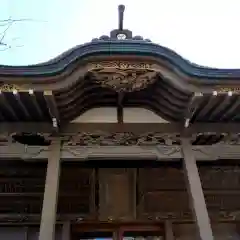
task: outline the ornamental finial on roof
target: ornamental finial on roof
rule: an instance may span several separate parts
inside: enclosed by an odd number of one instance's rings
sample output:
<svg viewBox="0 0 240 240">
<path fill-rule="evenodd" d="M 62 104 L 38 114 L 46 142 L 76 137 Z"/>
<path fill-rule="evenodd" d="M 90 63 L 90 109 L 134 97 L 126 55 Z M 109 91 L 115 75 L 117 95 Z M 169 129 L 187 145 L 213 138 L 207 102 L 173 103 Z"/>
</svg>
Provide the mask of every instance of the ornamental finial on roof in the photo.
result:
<svg viewBox="0 0 240 240">
<path fill-rule="evenodd" d="M 123 5 L 119 5 L 118 7 L 118 11 L 119 15 L 118 13 L 119 17 L 119 25 L 118 29 L 122 31 L 123 29 L 123 24 L 124 16 L 125 6 Z"/>
<path fill-rule="evenodd" d="M 132 39 L 132 32 L 130 30 L 126 29 L 123 28 L 124 15 L 125 7 L 124 5 L 119 5 L 118 8 L 118 28 L 114 30 L 111 31 L 110 36 L 111 39 L 125 40 L 126 39 Z"/>
<path fill-rule="evenodd" d="M 142 36 L 132 36 L 132 31 L 123 28 L 124 15 L 125 7 L 124 5 L 119 5 L 118 8 L 118 28 L 113 30 L 110 32 L 110 36 L 106 35 L 103 35 L 99 38 L 95 38 L 91 41 L 97 41 L 102 40 L 100 41 L 118 40 L 136 40 L 140 41 L 143 40 L 147 42 L 150 42 L 149 38 L 144 40 Z"/>
</svg>

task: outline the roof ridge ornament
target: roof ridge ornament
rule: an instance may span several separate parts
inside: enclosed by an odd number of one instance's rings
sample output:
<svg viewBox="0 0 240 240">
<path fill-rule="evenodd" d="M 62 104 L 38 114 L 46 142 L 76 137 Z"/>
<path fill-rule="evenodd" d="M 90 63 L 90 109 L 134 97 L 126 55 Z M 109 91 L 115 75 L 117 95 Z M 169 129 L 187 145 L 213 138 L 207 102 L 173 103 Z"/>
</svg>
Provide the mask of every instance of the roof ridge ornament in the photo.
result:
<svg viewBox="0 0 240 240">
<path fill-rule="evenodd" d="M 123 28 L 123 24 L 124 16 L 125 6 L 123 5 L 119 5 L 118 8 L 118 29 L 115 29 L 110 32 L 110 38 L 113 39 L 121 40 L 132 39 L 132 32 L 130 30 L 126 29 Z"/>
<path fill-rule="evenodd" d="M 118 28 L 121 32 L 123 29 L 123 24 L 124 16 L 125 6 L 124 5 L 119 5 L 118 7 L 119 19 L 119 23 L 118 27 L 119 26 Z"/>
<path fill-rule="evenodd" d="M 123 28 L 124 17 L 125 7 L 124 5 L 119 5 L 118 8 L 118 29 L 115 29 L 110 32 L 110 37 L 106 35 L 101 36 L 98 40 L 98 38 L 95 38 L 91 41 L 105 40 L 103 41 L 116 40 L 143 40 L 141 41 L 152 42 L 148 39 L 143 39 L 143 37 L 141 36 L 132 36 L 132 31 Z"/>
</svg>

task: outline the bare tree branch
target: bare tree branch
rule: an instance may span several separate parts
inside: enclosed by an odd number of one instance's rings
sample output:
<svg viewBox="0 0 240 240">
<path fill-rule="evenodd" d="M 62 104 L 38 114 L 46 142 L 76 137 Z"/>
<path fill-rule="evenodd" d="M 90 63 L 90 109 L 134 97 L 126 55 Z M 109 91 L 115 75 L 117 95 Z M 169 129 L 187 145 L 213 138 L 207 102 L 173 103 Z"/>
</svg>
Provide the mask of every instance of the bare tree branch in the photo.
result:
<svg viewBox="0 0 240 240">
<path fill-rule="evenodd" d="M 6 51 L 6 50 L 11 48 L 13 46 L 10 43 L 5 40 L 6 38 L 6 36 L 10 28 L 16 23 L 23 22 L 27 22 L 32 21 L 36 22 L 36 20 L 26 18 L 18 19 L 14 19 L 11 17 L 10 17 L 7 19 L 0 20 L 0 28 L 4 28 L 5 29 L 1 32 L 0 33 L 0 51 Z M 21 47 L 24 45 L 17 45 L 14 47 Z M 19 39 L 20 38 L 13 38 L 12 41 Z"/>
<path fill-rule="evenodd" d="M 6 43 L 4 43 L 4 39 L 8 30 L 9 30 L 13 23 L 14 22 L 12 22 L 8 24 L 6 28 L 0 35 L 0 45 L 4 45 L 5 47 Z"/>
<path fill-rule="evenodd" d="M 1 49 L 0 48 L 0 52 L 3 51 L 5 51 L 11 48 L 10 46 L 6 46 L 5 48 Z"/>
</svg>

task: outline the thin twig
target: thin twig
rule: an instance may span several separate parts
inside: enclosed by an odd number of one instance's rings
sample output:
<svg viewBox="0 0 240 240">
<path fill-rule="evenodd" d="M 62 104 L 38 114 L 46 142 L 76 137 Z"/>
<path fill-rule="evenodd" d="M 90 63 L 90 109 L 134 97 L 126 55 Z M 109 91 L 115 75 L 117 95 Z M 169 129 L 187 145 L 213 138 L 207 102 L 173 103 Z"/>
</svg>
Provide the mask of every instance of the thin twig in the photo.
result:
<svg viewBox="0 0 240 240">
<path fill-rule="evenodd" d="M 11 46 L 11 45 L 5 42 L 6 35 L 8 31 L 13 25 L 14 24 L 20 22 L 27 22 L 31 21 L 38 22 L 38 20 L 30 19 L 26 18 L 18 19 L 12 19 L 12 17 L 10 17 L 7 19 L 0 20 L 0 27 L 4 27 L 5 28 L 3 32 L 0 33 L 0 47 L 5 47 L 2 49 L 0 49 L 0 51 L 4 51 L 12 47 Z M 19 39 L 20 38 L 13 38 L 12 41 Z M 18 45 L 15 47 L 21 47 L 24 45 Z M 42 20 L 41 22 L 43 22 Z"/>
<path fill-rule="evenodd" d="M 6 50 L 11 48 L 11 46 L 8 46 L 3 49 L 0 49 L 0 51 L 6 51 Z"/>
<path fill-rule="evenodd" d="M 37 21 L 33 19 L 14 19 L 10 18 L 8 19 L 0 20 L 0 23 L 4 23 L 5 21 L 5 23 L 14 22 L 29 21 Z"/>
<path fill-rule="evenodd" d="M 10 23 L 9 24 L 6 28 L 1 34 L 2 36 L 0 39 L 0 45 L 4 45 L 3 41 L 5 37 L 7 32 L 12 25 L 13 23 L 14 22 Z"/>
</svg>

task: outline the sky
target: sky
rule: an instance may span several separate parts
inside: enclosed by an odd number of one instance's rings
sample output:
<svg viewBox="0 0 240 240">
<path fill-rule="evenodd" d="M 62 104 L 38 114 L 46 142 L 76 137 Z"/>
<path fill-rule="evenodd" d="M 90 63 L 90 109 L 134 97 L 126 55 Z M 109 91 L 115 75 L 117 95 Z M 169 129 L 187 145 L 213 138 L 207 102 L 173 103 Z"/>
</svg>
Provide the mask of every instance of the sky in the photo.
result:
<svg viewBox="0 0 240 240">
<path fill-rule="evenodd" d="M 221 68 L 240 68 L 240 0 L 131 0 L 12 0 L 0 0 L 0 20 L 11 18 L 16 19 L 29 19 L 29 20 L 16 23 L 8 30 L 5 40 L 12 45 L 10 49 L 4 51 L 0 51 L 0 64 L 13 65 L 29 65 L 47 61 L 53 58 L 72 47 L 91 41 L 94 38 L 109 34 L 111 30 L 117 28 L 118 22 L 118 15 L 117 6 L 120 4 L 125 4 L 124 27 L 132 31 L 134 35 L 140 35 L 153 41 L 153 42 L 172 49 L 185 58 L 200 65 Z M 4 30 L 0 25 L 0 32 Z"/>
</svg>

